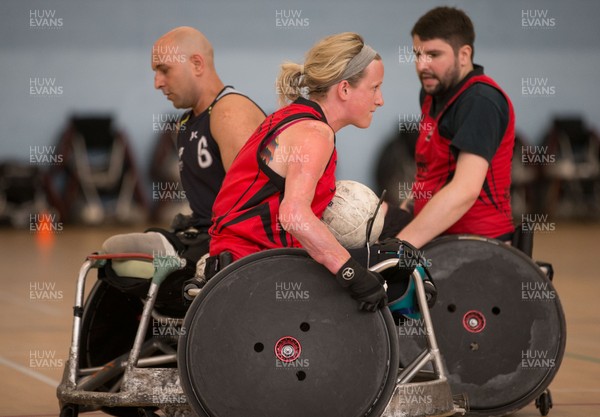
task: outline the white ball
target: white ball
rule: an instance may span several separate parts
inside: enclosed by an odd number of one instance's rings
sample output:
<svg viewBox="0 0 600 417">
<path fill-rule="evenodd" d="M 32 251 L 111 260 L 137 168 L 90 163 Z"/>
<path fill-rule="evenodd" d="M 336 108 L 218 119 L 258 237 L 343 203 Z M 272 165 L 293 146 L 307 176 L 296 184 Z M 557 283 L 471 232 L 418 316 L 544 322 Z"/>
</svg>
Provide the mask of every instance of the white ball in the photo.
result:
<svg viewBox="0 0 600 417">
<path fill-rule="evenodd" d="M 366 243 L 367 224 L 370 218 L 374 215 L 379 199 L 375 193 L 366 186 L 355 181 L 345 180 L 337 180 L 336 185 L 336 193 L 323 214 L 322 220 L 343 247 L 350 249 L 365 247 Z M 380 208 L 374 221 L 370 238 L 370 244 L 375 243 L 382 232 L 384 221 L 384 216 Z"/>
</svg>

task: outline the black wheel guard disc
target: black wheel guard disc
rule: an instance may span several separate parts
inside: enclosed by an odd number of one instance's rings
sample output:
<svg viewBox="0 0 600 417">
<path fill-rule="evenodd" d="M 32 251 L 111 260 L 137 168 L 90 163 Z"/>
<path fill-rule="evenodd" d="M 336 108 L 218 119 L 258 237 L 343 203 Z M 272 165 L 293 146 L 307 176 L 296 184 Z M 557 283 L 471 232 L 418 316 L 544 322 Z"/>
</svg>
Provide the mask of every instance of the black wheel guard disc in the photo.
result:
<svg viewBox="0 0 600 417">
<path fill-rule="evenodd" d="M 213 277 L 192 304 L 185 318 L 183 334 L 179 344 L 178 363 L 183 388 L 194 411 L 201 416 L 216 417 L 325 417 L 380 416 L 391 397 L 397 376 L 398 344 L 391 314 L 387 308 L 374 313 L 360 312 L 357 303 L 337 283 L 330 273 L 301 250 L 283 249 L 262 252 L 240 260 Z"/>
<path fill-rule="evenodd" d="M 446 366 L 453 394 L 467 393 L 472 415 L 505 415 L 522 408 L 538 396 L 550 383 L 558 369 L 564 353 L 566 334 L 565 320 L 558 296 L 551 283 L 533 261 L 517 250 L 495 240 L 464 236 L 452 236 L 438 239 L 425 246 L 423 250 L 438 291 L 438 299 L 431 311 L 439 347 Z M 408 363 L 424 345 L 425 339 L 421 333 L 411 329 L 415 322 L 408 321 L 406 325 L 399 328 L 400 355 L 402 363 Z"/>
</svg>

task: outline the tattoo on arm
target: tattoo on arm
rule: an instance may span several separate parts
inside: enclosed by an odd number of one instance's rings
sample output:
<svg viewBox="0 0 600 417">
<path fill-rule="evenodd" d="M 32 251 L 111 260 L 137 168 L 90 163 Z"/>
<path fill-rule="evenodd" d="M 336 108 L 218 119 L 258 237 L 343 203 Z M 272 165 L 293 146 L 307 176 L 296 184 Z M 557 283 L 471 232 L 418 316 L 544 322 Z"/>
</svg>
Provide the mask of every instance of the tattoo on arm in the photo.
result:
<svg viewBox="0 0 600 417">
<path fill-rule="evenodd" d="M 266 165 L 270 165 L 268 164 L 273 160 L 274 154 L 276 150 L 279 145 L 279 138 L 278 136 L 273 140 L 269 142 L 260 152 L 260 154 L 261 158 Z"/>
</svg>

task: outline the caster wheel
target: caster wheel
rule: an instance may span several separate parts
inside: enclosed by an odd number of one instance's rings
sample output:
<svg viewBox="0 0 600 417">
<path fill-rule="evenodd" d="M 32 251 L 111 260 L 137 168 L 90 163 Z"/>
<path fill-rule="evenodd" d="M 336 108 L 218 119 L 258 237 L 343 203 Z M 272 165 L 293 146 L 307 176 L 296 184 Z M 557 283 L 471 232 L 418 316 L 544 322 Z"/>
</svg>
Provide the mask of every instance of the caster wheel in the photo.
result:
<svg viewBox="0 0 600 417">
<path fill-rule="evenodd" d="M 79 413 L 79 405 L 75 404 L 66 404 L 62 406 L 60 413 L 60 417 L 77 417 Z"/>
<path fill-rule="evenodd" d="M 536 408 L 538 408 L 542 416 L 546 416 L 549 412 L 553 405 L 551 394 L 549 390 L 546 390 L 537 398 L 535 402 Z"/>
<path fill-rule="evenodd" d="M 140 417 L 159 417 L 159 415 L 154 411 L 157 409 L 153 408 L 139 408 L 137 409 L 138 415 Z"/>
</svg>

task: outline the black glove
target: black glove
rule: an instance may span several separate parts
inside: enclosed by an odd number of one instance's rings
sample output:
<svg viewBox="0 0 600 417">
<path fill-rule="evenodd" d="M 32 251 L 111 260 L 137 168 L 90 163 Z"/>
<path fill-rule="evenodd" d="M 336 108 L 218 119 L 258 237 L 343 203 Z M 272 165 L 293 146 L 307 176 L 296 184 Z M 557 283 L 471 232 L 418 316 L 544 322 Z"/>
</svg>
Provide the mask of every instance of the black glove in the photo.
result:
<svg viewBox="0 0 600 417">
<path fill-rule="evenodd" d="M 336 278 L 340 285 L 348 290 L 354 299 L 360 301 L 359 309 L 371 312 L 375 312 L 379 308 L 387 306 L 387 295 L 383 286 L 384 280 L 378 273 L 372 272 L 365 268 L 351 257 L 340 269 L 336 274 Z"/>
<path fill-rule="evenodd" d="M 170 228 L 175 232 L 182 231 L 194 227 L 197 222 L 192 215 L 183 214 L 181 213 L 176 214 L 171 223 Z"/>
<path fill-rule="evenodd" d="M 417 249 L 407 242 L 394 238 L 390 238 L 381 241 L 378 245 L 379 251 L 379 255 L 393 253 L 397 254 L 399 260 L 397 268 L 390 268 L 381 272 L 388 284 L 388 293 L 391 299 L 394 300 L 401 297 L 408 287 L 411 275 L 419 264 L 426 275 L 422 277 L 428 305 L 432 309 L 437 298 L 437 290 L 430 274 L 427 268 L 428 260 L 423 258 Z"/>
<path fill-rule="evenodd" d="M 394 238 L 390 238 L 381 241 L 378 245 L 379 252 L 380 254 L 393 253 L 397 254 L 399 260 L 397 269 L 394 269 L 393 278 L 389 277 L 393 281 L 399 281 L 401 282 L 408 281 L 414 270 L 421 261 L 419 252 L 416 248 L 407 242 Z M 390 258 L 388 256 L 383 258 Z"/>
</svg>

